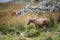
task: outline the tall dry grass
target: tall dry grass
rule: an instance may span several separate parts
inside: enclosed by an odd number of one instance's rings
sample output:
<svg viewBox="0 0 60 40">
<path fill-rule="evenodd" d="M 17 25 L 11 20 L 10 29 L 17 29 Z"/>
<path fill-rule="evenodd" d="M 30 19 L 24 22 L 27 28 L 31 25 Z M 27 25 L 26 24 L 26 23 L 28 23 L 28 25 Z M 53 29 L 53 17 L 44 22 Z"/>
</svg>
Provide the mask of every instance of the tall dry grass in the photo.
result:
<svg viewBox="0 0 60 40">
<path fill-rule="evenodd" d="M 17 25 L 26 25 L 29 18 L 33 17 L 37 17 L 37 15 L 33 13 L 28 14 L 23 16 L 13 16 L 12 17 L 11 12 L 15 10 L 21 9 L 26 5 L 24 4 L 17 4 L 19 5 L 13 4 L 9 4 L 5 3 L 7 4 L 0 4 L 1 5 L 0 12 L 0 26 L 4 26 Z M 40 14 L 38 18 L 42 17 L 46 17 L 52 19 L 50 20 L 55 20 L 56 19 L 60 16 L 59 12 L 60 13 L 59 11 L 54 13 L 48 13 L 50 12 L 46 13 Z M 4 6 L 4 7 L 3 8 L 3 6 Z"/>
</svg>

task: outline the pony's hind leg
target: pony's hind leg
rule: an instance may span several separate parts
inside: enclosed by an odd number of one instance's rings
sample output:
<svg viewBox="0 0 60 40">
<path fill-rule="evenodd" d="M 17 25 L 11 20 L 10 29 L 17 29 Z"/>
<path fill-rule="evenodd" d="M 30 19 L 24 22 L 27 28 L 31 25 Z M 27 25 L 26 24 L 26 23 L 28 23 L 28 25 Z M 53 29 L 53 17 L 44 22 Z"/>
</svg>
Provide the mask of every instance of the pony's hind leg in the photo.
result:
<svg viewBox="0 0 60 40">
<path fill-rule="evenodd" d="M 50 25 L 46 25 L 46 31 L 49 32 L 50 30 Z"/>
</svg>

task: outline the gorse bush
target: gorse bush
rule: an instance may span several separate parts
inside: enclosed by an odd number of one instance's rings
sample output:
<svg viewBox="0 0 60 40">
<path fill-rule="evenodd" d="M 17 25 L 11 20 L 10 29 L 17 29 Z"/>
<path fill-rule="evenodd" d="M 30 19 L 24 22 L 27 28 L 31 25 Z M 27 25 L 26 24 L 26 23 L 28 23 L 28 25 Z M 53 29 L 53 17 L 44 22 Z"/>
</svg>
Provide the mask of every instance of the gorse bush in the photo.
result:
<svg viewBox="0 0 60 40">
<path fill-rule="evenodd" d="M 27 38 L 28 37 L 36 37 L 41 33 L 39 31 L 35 29 L 32 29 L 30 30 L 26 33 Z"/>
</svg>

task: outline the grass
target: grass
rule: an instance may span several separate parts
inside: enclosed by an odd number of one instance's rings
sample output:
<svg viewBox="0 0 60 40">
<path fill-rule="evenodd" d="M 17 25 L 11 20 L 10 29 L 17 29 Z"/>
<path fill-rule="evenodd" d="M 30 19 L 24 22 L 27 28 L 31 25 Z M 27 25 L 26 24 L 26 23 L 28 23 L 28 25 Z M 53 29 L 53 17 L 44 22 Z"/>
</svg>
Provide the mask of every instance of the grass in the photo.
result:
<svg viewBox="0 0 60 40">
<path fill-rule="evenodd" d="M 31 24 L 31 25 L 26 28 L 23 28 L 23 25 L 22 28 L 17 26 L 16 27 L 12 26 L 11 28 L 6 28 L 2 27 L 5 29 L 2 29 L 2 30 L 8 29 L 8 31 L 6 30 L 7 32 L 6 31 L 7 34 L 1 36 L 4 36 L 0 39 L 3 40 L 51 40 L 49 39 L 56 40 L 60 40 L 60 37 L 58 32 L 60 32 L 59 27 L 60 29 L 59 25 L 60 25 L 60 24 L 56 24 L 54 25 L 58 25 L 58 27 L 53 26 L 55 27 L 50 29 L 52 30 L 49 32 L 42 31 L 38 30 L 35 29 L 34 25 Z M 21 32 L 25 32 L 25 36 L 21 36 L 20 34 Z M 12 31 L 13 34 L 11 34 Z M 12 27 L 13 27 L 13 28 L 12 29 Z M 24 31 L 24 29 L 25 29 L 25 30 Z M 18 31 L 17 32 L 17 30 L 18 30 Z M 51 38 L 50 39 L 50 37 L 51 37 Z"/>
<path fill-rule="evenodd" d="M 40 17 L 47 17 L 47 18 L 50 18 L 52 21 L 55 21 L 55 23 L 51 25 L 53 25 L 51 29 L 51 32 L 46 32 L 44 31 L 43 32 L 39 30 L 36 30 L 36 28 L 35 27 L 34 24 L 27 25 L 27 23 L 29 18 L 32 18 L 32 17 L 37 17 L 37 14 L 36 13 L 31 13 L 23 16 L 15 16 L 15 15 L 13 16 L 11 14 L 12 11 L 14 11 L 14 10 L 22 9 L 25 6 L 25 4 L 19 4 L 19 5 L 16 5 L 16 4 L 2 4 L 1 2 L 0 5 L 2 6 L 0 7 L 0 31 L 1 33 L 0 33 L 0 40 L 60 40 L 60 36 L 59 37 L 60 33 L 59 32 L 60 32 L 60 23 L 58 23 L 56 21 L 60 15 L 60 14 L 59 14 L 60 12 L 59 11 L 52 14 L 52 13 L 50 13 L 49 12 L 44 14 L 41 14 L 38 16 L 39 19 Z M 25 36 L 22 36 L 20 35 L 21 33 L 24 32 Z M 5 6 L 3 7 L 3 6 Z M 2 7 L 2 8 L 1 7 Z M 43 29 L 43 28 L 42 28 Z M 45 29 L 44 29 L 45 30 Z"/>
</svg>

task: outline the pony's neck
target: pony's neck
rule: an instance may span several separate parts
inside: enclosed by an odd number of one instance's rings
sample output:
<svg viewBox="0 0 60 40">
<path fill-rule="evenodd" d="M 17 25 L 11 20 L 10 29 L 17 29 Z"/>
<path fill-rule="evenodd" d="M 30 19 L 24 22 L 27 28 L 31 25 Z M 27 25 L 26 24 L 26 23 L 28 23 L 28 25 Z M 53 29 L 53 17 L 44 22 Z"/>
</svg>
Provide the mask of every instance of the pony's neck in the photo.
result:
<svg viewBox="0 0 60 40">
<path fill-rule="evenodd" d="M 35 24 L 36 22 L 36 20 L 35 20 L 31 23 Z"/>
</svg>

